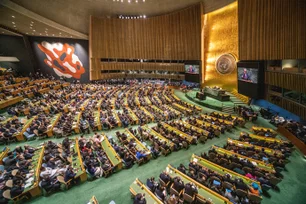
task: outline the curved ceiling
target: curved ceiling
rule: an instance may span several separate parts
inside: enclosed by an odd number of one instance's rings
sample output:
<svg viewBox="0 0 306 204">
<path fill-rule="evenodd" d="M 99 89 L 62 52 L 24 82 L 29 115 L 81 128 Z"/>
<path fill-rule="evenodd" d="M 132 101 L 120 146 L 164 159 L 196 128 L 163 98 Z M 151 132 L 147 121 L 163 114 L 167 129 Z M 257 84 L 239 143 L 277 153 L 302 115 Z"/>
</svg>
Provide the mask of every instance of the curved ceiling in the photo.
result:
<svg viewBox="0 0 306 204">
<path fill-rule="evenodd" d="M 140 15 L 153 16 L 167 13 L 178 10 L 202 1 L 204 2 L 204 7 L 205 13 L 222 7 L 236 0 L 144 0 L 146 1 L 140 0 L 135 4 L 136 0 L 131 0 L 131 3 L 128 3 L 128 0 L 110 0 L 13 0 L 11 1 L 23 7 L 44 17 L 82 33 L 88 34 L 89 26 L 89 19 L 90 15 L 99 16 L 135 15 Z"/>
<path fill-rule="evenodd" d="M 114 17 L 120 15 L 145 15 L 149 17 L 169 13 L 188 7 L 199 2 L 203 2 L 204 13 L 208 13 L 227 5 L 237 0 L 0 0 L 0 26 L 9 30 L 15 31 L 19 34 L 38 36 L 61 37 L 67 37 L 84 39 L 88 39 L 89 23 L 90 15 L 101 17 Z M 35 28 L 30 27 L 34 21 Z M 13 16 L 17 17 L 14 19 L 11 17 Z"/>
</svg>

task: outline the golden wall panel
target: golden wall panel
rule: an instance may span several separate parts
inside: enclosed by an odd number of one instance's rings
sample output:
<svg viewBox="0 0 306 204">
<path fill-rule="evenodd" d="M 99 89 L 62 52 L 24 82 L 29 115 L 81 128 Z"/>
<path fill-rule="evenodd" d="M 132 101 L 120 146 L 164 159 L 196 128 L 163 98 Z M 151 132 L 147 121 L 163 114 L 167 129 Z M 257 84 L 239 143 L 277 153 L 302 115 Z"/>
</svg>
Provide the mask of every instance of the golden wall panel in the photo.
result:
<svg viewBox="0 0 306 204">
<path fill-rule="evenodd" d="M 216 61 L 222 54 L 230 53 L 238 58 L 238 13 L 237 2 L 235 2 L 225 7 L 210 13 L 206 14 L 204 24 L 205 22 L 204 35 L 204 72 L 205 77 L 204 86 L 209 85 L 216 85 L 224 88 L 230 90 L 237 89 L 237 71 L 236 69 L 229 74 L 225 75 L 221 75 L 216 71 L 215 66 Z"/>
</svg>

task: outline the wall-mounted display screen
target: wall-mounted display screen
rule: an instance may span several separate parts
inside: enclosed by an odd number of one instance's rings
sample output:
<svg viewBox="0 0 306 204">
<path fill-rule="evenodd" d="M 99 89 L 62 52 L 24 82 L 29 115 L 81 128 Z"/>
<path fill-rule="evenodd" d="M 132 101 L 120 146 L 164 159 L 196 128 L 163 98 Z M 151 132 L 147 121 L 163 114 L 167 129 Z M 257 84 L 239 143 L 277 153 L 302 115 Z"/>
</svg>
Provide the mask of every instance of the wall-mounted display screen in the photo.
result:
<svg viewBox="0 0 306 204">
<path fill-rule="evenodd" d="M 238 67 L 238 80 L 241 81 L 252 83 L 253 83 L 257 84 L 258 82 L 258 69 L 256 68 L 252 68 Z"/>
<path fill-rule="evenodd" d="M 238 93 L 242 94 L 249 97 L 250 98 L 255 99 L 259 99 L 263 98 L 264 94 L 264 74 L 265 62 L 263 61 L 241 61 L 237 63 L 237 65 L 238 91 Z"/>
<path fill-rule="evenodd" d="M 200 67 L 199 65 L 198 65 L 185 65 L 185 73 L 192 74 L 198 74 L 201 72 L 199 71 Z"/>
</svg>

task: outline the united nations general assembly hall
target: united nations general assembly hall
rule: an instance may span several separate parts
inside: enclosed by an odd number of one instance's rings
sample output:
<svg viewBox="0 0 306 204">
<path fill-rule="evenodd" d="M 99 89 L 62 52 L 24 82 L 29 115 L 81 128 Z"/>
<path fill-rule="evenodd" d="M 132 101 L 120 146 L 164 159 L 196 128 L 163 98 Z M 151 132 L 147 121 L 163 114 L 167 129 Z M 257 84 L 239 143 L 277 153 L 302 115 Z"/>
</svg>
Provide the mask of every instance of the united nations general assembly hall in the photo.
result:
<svg viewBox="0 0 306 204">
<path fill-rule="evenodd" d="M 0 204 L 214 204 L 306 204 L 306 0 L 40 0 L 0 0 Z"/>
</svg>

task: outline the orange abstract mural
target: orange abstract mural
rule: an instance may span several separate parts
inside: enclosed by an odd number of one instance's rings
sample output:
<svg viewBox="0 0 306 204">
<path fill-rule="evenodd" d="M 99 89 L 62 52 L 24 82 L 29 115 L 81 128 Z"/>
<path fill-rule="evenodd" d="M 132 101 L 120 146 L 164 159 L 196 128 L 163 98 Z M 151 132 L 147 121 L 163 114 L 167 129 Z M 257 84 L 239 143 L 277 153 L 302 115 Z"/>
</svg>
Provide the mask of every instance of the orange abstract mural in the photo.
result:
<svg viewBox="0 0 306 204">
<path fill-rule="evenodd" d="M 67 78 L 71 78 L 80 79 L 81 75 L 85 73 L 85 70 L 82 63 L 77 55 L 75 55 L 75 48 L 72 46 L 66 43 L 65 44 L 59 43 L 53 43 L 51 44 L 45 41 L 44 41 L 40 44 L 38 44 L 38 48 L 45 54 L 47 58 L 43 60 L 48 66 L 54 70 L 54 71 L 58 76 L 62 76 Z"/>
</svg>

